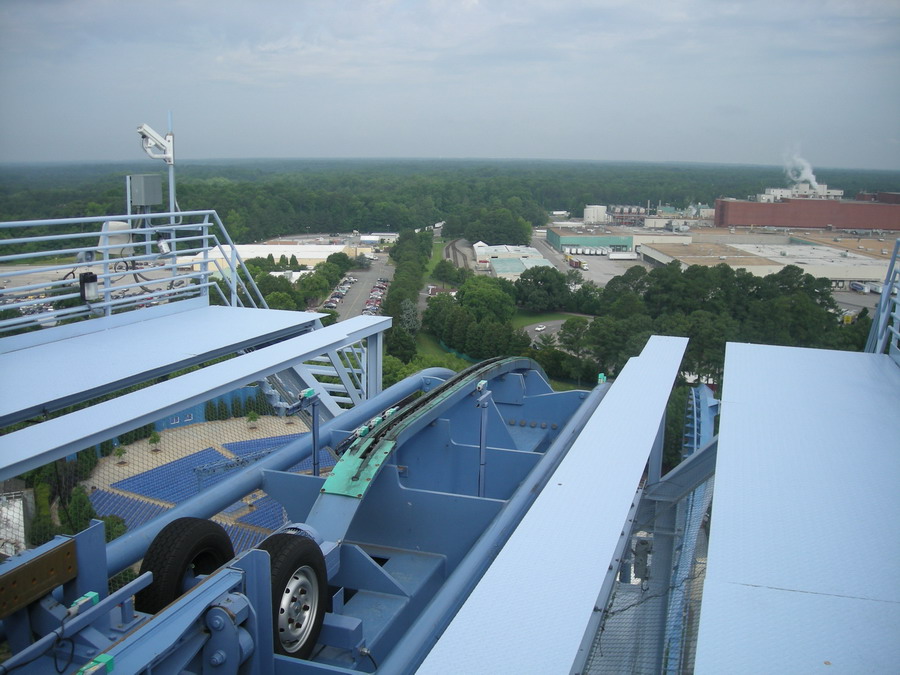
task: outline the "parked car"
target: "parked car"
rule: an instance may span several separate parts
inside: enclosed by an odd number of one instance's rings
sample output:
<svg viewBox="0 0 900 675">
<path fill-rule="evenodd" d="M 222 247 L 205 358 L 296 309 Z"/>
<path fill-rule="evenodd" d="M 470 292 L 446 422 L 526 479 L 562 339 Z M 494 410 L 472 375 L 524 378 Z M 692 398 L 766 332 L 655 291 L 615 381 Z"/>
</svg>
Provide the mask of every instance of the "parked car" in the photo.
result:
<svg viewBox="0 0 900 675">
<path fill-rule="evenodd" d="M 547 326 L 543 324 L 540 324 L 536 326 L 534 330 L 537 332 L 541 332 L 546 330 Z"/>
</svg>

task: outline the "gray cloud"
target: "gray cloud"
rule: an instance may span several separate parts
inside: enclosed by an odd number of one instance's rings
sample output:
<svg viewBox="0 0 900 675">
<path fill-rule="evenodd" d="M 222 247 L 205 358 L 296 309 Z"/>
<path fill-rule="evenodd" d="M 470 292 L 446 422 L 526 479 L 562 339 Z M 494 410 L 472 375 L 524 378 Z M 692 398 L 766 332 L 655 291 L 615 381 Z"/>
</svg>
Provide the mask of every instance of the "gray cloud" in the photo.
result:
<svg viewBox="0 0 900 675">
<path fill-rule="evenodd" d="M 815 167 L 900 168 L 896 140 L 900 131 L 900 5 L 892 0 L 719 2 L 712 0 L 676 0 L 664 3 L 635 3 L 624 0 L 387 0 L 344 2 L 268 0 L 185 3 L 168 0 L 141 6 L 109 0 L 6 0 L 0 7 L 0 161 L 140 158 L 134 127 L 144 121 L 163 131 L 168 109 L 174 113 L 179 158 L 327 156 L 519 157 L 721 162 L 779 164 L 785 148 L 799 142 Z"/>
</svg>

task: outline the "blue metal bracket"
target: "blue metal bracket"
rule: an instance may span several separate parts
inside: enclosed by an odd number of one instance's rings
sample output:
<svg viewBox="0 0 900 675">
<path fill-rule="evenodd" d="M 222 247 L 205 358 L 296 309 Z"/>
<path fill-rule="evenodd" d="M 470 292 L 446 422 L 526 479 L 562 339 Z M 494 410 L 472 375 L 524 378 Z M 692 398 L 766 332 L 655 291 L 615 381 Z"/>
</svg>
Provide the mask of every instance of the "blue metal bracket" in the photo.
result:
<svg viewBox="0 0 900 675">
<path fill-rule="evenodd" d="M 485 483 L 486 451 L 488 420 L 488 410 L 492 403 L 492 391 L 486 389 L 487 384 L 487 380 L 480 380 L 476 386 L 476 392 L 482 392 L 476 401 L 476 406 L 481 410 L 480 421 L 479 447 L 480 451 L 479 458 L 479 463 L 478 486 L 477 493 L 479 497 L 485 497 Z"/>
<path fill-rule="evenodd" d="M 286 415 L 294 414 L 299 411 L 309 409 L 311 410 L 312 423 L 312 471 L 314 476 L 319 476 L 320 471 L 319 458 L 319 411 L 320 397 L 314 388 L 308 388 L 301 391 L 299 400 L 294 404 L 288 407 L 285 412 Z"/>
</svg>

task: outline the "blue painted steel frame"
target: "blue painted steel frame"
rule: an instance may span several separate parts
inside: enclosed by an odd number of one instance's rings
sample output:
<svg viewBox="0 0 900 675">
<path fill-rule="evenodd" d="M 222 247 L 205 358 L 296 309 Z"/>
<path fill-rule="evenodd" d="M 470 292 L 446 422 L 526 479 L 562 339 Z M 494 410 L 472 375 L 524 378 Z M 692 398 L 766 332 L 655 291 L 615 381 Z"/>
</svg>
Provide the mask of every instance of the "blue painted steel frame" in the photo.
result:
<svg viewBox="0 0 900 675">
<path fill-rule="evenodd" d="M 8 561 L 2 570 L 5 574 L 32 563 L 37 557 L 73 538 L 78 562 L 78 576 L 48 593 L 43 599 L 8 616 L 2 625 L 13 655 L 0 666 L 5 672 L 27 667 L 29 673 L 60 673 L 59 664 L 85 672 L 180 673 L 186 670 L 197 673 L 227 673 L 246 672 L 261 675 L 273 672 L 271 595 L 268 571 L 268 554 L 254 549 L 207 577 L 153 617 L 133 611 L 132 596 L 151 582 L 153 576 L 148 572 L 111 594 L 107 593 L 106 562 L 103 522 L 94 520 L 89 528 L 71 537 L 61 537 Z"/>
<path fill-rule="evenodd" d="M 241 497 L 262 486 L 266 470 L 283 471 L 310 455 L 311 449 L 311 437 L 307 435 L 286 445 L 282 449 L 235 473 L 214 486 L 210 490 L 185 501 L 169 510 L 164 514 L 136 530 L 128 532 L 108 545 L 109 559 L 109 573 L 114 574 L 140 559 L 154 537 L 169 522 L 183 516 L 210 517 Z M 430 389 L 451 375 L 452 371 L 441 368 L 431 368 L 409 377 L 386 389 L 381 396 L 371 399 L 336 418 L 321 424 L 320 439 L 323 444 L 330 444 L 333 433 L 342 431 L 346 433 L 382 411 L 388 402 L 397 402 L 418 391 Z"/>
<path fill-rule="evenodd" d="M 7 479 L 144 424 L 150 423 L 243 385 L 254 382 L 270 373 L 285 369 L 309 355 L 335 344 L 350 344 L 390 326 L 390 318 L 356 317 L 344 322 L 284 341 L 140 390 L 0 437 L 0 479 Z"/>
</svg>

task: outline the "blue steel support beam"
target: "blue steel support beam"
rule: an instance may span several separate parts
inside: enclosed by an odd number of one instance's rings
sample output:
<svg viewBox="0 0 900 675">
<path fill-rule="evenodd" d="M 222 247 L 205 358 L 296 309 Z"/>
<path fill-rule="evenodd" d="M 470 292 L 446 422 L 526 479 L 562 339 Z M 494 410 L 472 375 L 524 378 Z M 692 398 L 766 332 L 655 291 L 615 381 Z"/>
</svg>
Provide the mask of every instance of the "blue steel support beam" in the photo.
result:
<svg viewBox="0 0 900 675">
<path fill-rule="evenodd" d="M 489 408 L 493 403 L 491 390 L 487 390 L 478 398 L 476 404 L 480 411 L 479 456 L 478 497 L 485 497 L 485 476 L 488 416 Z"/>
<path fill-rule="evenodd" d="M 364 364 L 365 370 L 365 384 L 367 397 L 372 397 L 380 393 L 382 389 L 382 372 L 383 336 L 382 332 L 366 338 L 367 345 Z"/>
<path fill-rule="evenodd" d="M 331 350 L 326 353 L 334 369 L 336 374 L 352 402 L 355 406 L 361 399 L 359 390 L 349 370 L 353 368 L 352 364 L 346 365 L 341 359 L 342 350 Z"/>
<path fill-rule="evenodd" d="M 305 364 L 294 364 L 292 369 L 306 386 L 313 388 L 319 395 L 322 403 L 332 417 L 336 417 L 343 413 L 343 409 L 338 405 L 336 400 L 329 392 L 325 385 L 319 382 L 309 366 Z"/>
<path fill-rule="evenodd" d="M 669 607 L 669 590 L 674 570 L 674 550 L 676 538 L 677 511 L 667 504 L 657 502 L 652 531 L 652 558 L 648 582 L 648 597 L 656 597 L 656 603 L 646 623 L 656 627 L 648 629 L 648 634 L 658 638 L 650 643 L 656 649 L 653 655 L 654 672 L 661 672 L 664 660 L 665 630 Z"/>
<path fill-rule="evenodd" d="M 644 497 L 649 500 L 677 503 L 714 473 L 717 454 L 718 436 L 696 451 L 663 477 L 660 481 L 646 487 Z"/>
</svg>

